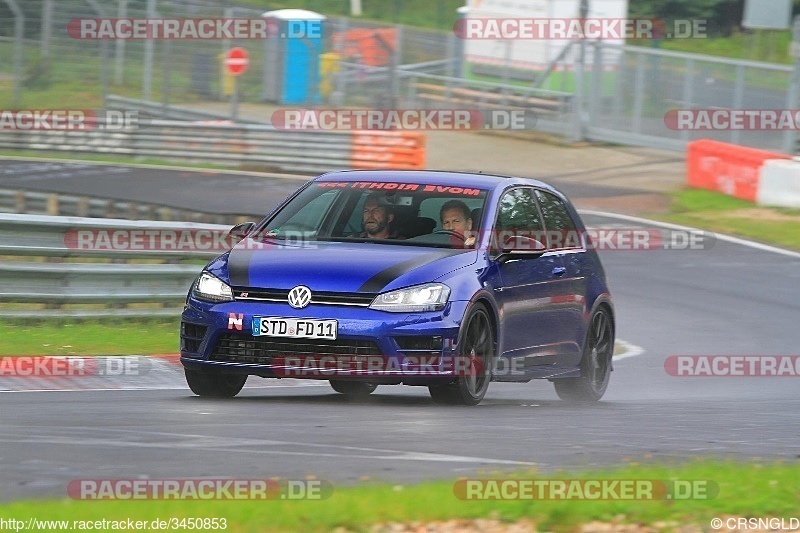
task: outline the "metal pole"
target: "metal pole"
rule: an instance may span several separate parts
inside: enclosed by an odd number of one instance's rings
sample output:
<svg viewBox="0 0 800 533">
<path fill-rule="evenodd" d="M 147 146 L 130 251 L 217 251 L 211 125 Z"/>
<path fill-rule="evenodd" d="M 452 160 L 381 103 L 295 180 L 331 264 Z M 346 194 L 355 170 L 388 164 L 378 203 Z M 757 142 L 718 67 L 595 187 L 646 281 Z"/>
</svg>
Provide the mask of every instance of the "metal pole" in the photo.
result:
<svg viewBox="0 0 800 533">
<path fill-rule="evenodd" d="M 732 108 L 737 110 L 742 109 L 743 105 L 745 82 L 745 68 L 741 65 L 736 65 L 736 74 L 734 90 L 734 95 L 732 104 Z M 733 144 L 739 144 L 741 141 L 741 130 L 732 127 L 731 132 L 731 137 L 730 142 Z"/>
<path fill-rule="evenodd" d="M 791 76 L 791 82 L 787 94 L 786 109 L 795 109 L 798 101 L 798 95 L 800 95 L 800 16 L 795 16 L 793 26 L 793 40 L 790 51 L 793 58 L 793 70 Z M 797 132 L 790 130 L 785 131 L 783 145 L 783 151 L 787 153 L 793 154 L 797 153 L 798 148 L 797 143 Z"/>
<path fill-rule="evenodd" d="M 585 120 L 583 111 L 584 89 L 584 80 L 586 49 L 587 45 L 585 36 L 581 36 L 580 47 L 575 70 L 575 98 L 572 141 L 578 142 L 584 139 L 585 129 Z M 589 0 L 581 0 L 579 15 L 580 19 L 586 19 L 589 11 Z"/>
<path fill-rule="evenodd" d="M 232 98 L 231 101 L 232 104 L 231 109 L 231 118 L 234 123 L 238 120 L 239 104 L 239 76 L 235 75 L 233 81 L 234 85 Z"/>
<path fill-rule="evenodd" d="M 53 0 L 44 0 L 43 6 L 42 17 L 41 42 L 41 54 L 42 58 L 48 58 L 50 54 L 51 35 L 52 29 L 53 5 Z"/>
<path fill-rule="evenodd" d="M 126 39 L 116 39 L 116 60 L 115 83 L 119 85 L 124 84 L 124 73 L 125 53 Z M 118 11 L 118 18 L 122 19 L 127 18 L 127 14 L 128 0 L 119 0 Z"/>
<path fill-rule="evenodd" d="M 232 41 L 229 39 L 223 39 L 221 42 L 221 47 L 220 58 L 224 58 L 229 50 L 232 48 Z M 234 9 L 230 7 L 226 7 L 224 10 L 223 15 L 226 20 L 229 20 L 235 17 L 235 13 Z M 220 84 L 220 97 L 224 98 L 225 94 L 224 79 L 223 77 Z"/>
<path fill-rule="evenodd" d="M 146 39 L 144 44 L 145 48 L 143 82 L 143 100 L 151 100 L 152 88 L 152 80 L 154 56 L 154 40 L 151 38 Z M 156 0 L 147 0 L 147 18 L 155 18 L 156 14 Z"/>
<path fill-rule="evenodd" d="M 163 50 L 163 105 L 165 113 L 165 116 L 169 116 L 167 112 L 170 105 L 170 101 L 172 61 L 171 55 L 172 49 L 172 43 L 170 40 L 166 40 L 163 44 L 162 52 Z"/>
<path fill-rule="evenodd" d="M 102 97 L 102 108 L 105 109 L 106 107 L 109 91 L 109 67 L 110 57 L 109 44 L 108 40 L 101 40 L 101 62 L 102 60 L 101 71 Z M 107 16 L 105 11 L 97 2 L 97 0 L 86 0 L 89 5 L 93 8 L 100 18 L 106 18 Z"/>
<path fill-rule="evenodd" d="M 13 56 L 14 79 L 13 102 L 15 106 L 19 105 L 21 94 L 23 74 L 23 57 L 24 35 L 24 25 L 25 21 L 24 14 L 16 2 L 16 0 L 5 0 L 15 17 L 15 40 Z"/>
<path fill-rule="evenodd" d="M 391 86 L 391 109 L 396 109 L 398 105 L 399 82 L 399 69 L 402 63 L 403 37 L 403 26 L 399 25 L 397 27 L 395 52 L 392 57 L 390 88 Z"/>
<path fill-rule="evenodd" d="M 687 60 L 684 73 L 682 107 L 685 109 L 691 109 L 695 106 L 693 102 L 694 96 L 694 82 L 695 60 L 691 58 Z M 690 129 L 684 129 L 681 133 L 681 140 L 688 142 L 691 140 Z"/>
</svg>

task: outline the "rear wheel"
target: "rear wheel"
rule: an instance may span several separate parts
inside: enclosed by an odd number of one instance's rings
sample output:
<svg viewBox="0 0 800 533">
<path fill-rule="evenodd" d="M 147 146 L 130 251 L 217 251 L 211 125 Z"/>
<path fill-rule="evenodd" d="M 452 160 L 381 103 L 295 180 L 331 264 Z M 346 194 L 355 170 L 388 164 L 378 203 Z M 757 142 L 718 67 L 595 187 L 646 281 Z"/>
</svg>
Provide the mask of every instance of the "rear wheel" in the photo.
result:
<svg viewBox="0 0 800 533">
<path fill-rule="evenodd" d="M 201 397 L 228 398 L 234 397 L 241 391 L 247 379 L 247 375 L 224 373 L 216 371 L 189 369 L 184 369 L 186 380 L 192 392 Z"/>
<path fill-rule="evenodd" d="M 479 303 L 470 310 L 463 324 L 459 343 L 459 362 L 456 366 L 456 372 L 458 376 L 454 382 L 444 385 L 429 386 L 430 395 L 435 402 L 445 404 L 476 405 L 480 403 L 486 394 L 491 378 L 491 366 L 495 357 L 496 344 L 491 321 L 487 309 Z"/>
<path fill-rule="evenodd" d="M 562 400 L 578 402 L 592 402 L 600 400 L 605 392 L 609 383 L 614 345 L 614 327 L 612 319 L 608 311 L 601 307 L 592 318 L 585 345 L 583 357 L 581 363 L 581 376 L 577 378 L 558 379 L 553 381 L 556 392 Z"/>
<path fill-rule="evenodd" d="M 376 384 L 355 381 L 331 380 L 329 382 L 334 391 L 349 396 L 367 396 L 376 390 L 377 386 Z"/>
</svg>

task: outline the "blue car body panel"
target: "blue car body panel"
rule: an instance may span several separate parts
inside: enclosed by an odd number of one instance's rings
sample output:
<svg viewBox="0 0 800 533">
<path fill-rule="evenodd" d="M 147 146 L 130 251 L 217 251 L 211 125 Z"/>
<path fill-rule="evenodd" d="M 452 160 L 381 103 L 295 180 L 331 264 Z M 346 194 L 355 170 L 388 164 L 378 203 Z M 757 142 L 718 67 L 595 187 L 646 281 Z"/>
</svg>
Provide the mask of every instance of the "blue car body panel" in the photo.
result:
<svg viewBox="0 0 800 533">
<path fill-rule="evenodd" d="M 343 242 L 324 242 L 277 246 L 265 243 L 262 250 L 248 237 L 227 253 L 214 260 L 204 269 L 239 291 L 266 289 L 285 292 L 301 284 L 313 292 L 372 295 L 431 282 L 442 282 L 452 290 L 447 304 L 441 312 L 395 313 L 361 307 L 313 304 L 297 310 L 284 301 L 240 301 L 211 303 L 195 299 L 190 290 L 181 321 L 198 334 L 194 342 L 182 341 L 181 360 L 187 368 L 214 368 L 269 377 L 277 374 L 269 365 L 223 362 L 211 358 L 215 346 L 223 336 L 249 339 L 248 326 L 254 316 L 331 319 L 338 320 L 338 341 L 373 341 L 382 357 L 402 359 L 408 355 L 398 344 L 398 337 L 441 337 L 441 356 L 458 353 L 459 328 L 469 308 L 479 302 L 486 306 L 493 318 L 497 336 L 498 366 L 516 364 L 524 372 L 493 376 L 497 381 L 526 381 L 536 378 L 577 377 L 590 318 L 599 305 L 606 305 L 613 317 L 613 307 L 603 268 L 594 249 L 550 250 L 538 258 L 499 262 L 494 259 L 486 242 L 474 249 L 451 249 L 414 246 Z M 488 191 L 480 223 L 481 229 L 490 228 L 497 215 L 499 198 L 511 186 L 528 186 L 551 192 L 563 200 L 580 231 L 586 230 L 569 199 L 552 187 L 536 180 L 496 176 L 439 172 L 347 171 L 322 175 L 299 189 L 292 197 L 315 182 L 399 181 L 437 186 L 469 186 Z M 396 379 L 409 384 L 426 384 L 439 377 Z M 261 222 L 261 226 L 291 198 Z"/>
</svg>

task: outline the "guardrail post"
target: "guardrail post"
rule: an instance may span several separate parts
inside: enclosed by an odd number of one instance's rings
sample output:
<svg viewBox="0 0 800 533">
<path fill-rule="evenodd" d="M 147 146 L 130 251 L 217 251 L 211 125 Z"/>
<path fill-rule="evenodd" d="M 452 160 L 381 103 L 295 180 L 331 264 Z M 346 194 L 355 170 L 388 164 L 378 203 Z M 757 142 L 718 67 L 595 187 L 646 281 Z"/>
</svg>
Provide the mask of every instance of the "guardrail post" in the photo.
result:
<svg viewBox="0 0 800 533">
<path fill-rule="evenodd" d="M 26 209 L 26 193 L 22 190 L 18 190 L 15 194 L 15 211 L 18 213 L 25 213 Z"/>
<path fill-rule="evenodd" d="M 54 193 L 47 196 L 47 215 L 58 216 L 59 214 L 59 195 Z"/>
<path fill-rule="evenodd" d="M 89 199 L 86 197 L 79 197 L 77 204 L 77 216 L 82 217 L 89 217 Z"/>
</svg>

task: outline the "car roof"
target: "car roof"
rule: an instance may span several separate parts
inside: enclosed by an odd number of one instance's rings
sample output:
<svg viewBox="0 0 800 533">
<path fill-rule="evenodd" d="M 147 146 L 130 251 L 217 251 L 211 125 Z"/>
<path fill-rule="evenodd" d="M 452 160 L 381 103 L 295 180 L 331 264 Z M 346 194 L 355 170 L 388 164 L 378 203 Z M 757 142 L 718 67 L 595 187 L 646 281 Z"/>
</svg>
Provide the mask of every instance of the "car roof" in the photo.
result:
<svg viewBox="0 0 800 533">
<path fill-rule="evenodd" d="M 343 181 L 347 182 L 371 180 L 381 182 L 393 182 L 405 180 L 415 183 L 448 186 L 470 186 L 483 189 L 491 189 L 504 188 L 510 185 L 529 185 L 552 191 L 562 195 L 556 188 L 544 182 L 535 179 L 489 174 L 428 170 L 421 171 L 409 170 L 344 170 L 324 174 L 318 177 L 313 181 Z"/>
</svg>

